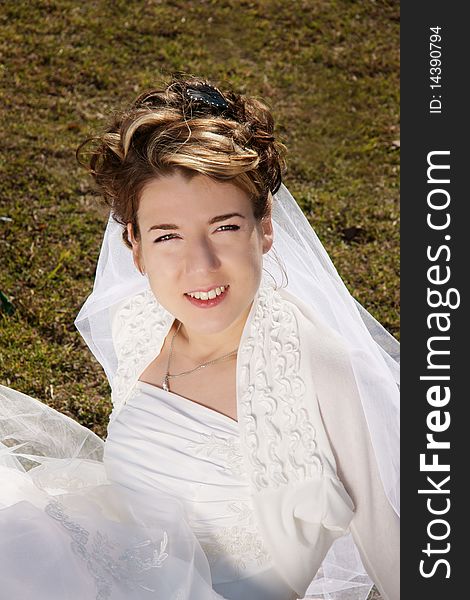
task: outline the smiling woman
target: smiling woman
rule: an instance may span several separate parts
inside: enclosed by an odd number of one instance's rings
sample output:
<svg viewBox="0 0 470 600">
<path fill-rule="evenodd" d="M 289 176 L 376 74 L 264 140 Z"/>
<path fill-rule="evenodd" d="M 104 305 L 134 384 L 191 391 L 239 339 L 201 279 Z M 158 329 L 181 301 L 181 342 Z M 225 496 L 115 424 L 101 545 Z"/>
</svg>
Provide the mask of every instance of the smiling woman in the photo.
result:
<svg viewBox="0 0 470 600">
<path fill-rule="evenodd" d="M 250 307 L 260 283 L 263 263 L 262 256 L 272 247 L 272 225 L 269 216 L 259 222 L 255 219 L 250 199 L 244 191 L 231 182 L 217 182 L 204 175 L 197 175 L 190 178 L 179 172 L 169 176 L 156 179 L 144 187 L 137 216 L 139 230 L 146 232 L 136 240 L 132 233 L 132 227 L 128 225 L 135 263 L 148 277 L 150 286 L 159 302 L 182 323 L 178 341 L 180 350 L 187 356 L 192 354 L 195 364 L 236 348 Z M 170 236 L 156 237 L 151 225 L 157 217 L 178 225 L 172 228 L 176 233 Z M 215 301 L 208 304 L 205 298 L 193 301 L 187 292 L 206 292 L 222 286 L 227 289 Z M 233 215 L 224 227 L 213 221 L 223 222 L 217 215 L 221 210 L 222 201 L 224 211 Z M 210 308 L 205 312 L 202 319 L 201 308 Z"/>
<path fill-rule="evenodd" d="M 136 220 L 138 234 L 136 239 L 132 226 L 128 223 L 128 232 L 137 269 L 148 277 L 150 287 L 158 301 L 167 311 L 175 316 L 175 323 L 167 339 L 174 337 L 171 366 L 174 373 L 186 373 L 184 380 L 168 374 L 164 383 L 168 390 L 171 377 L 171 388 L 181 395 L 236 419 L 235 368 L 236 350 L 253 300 L 260 283 L 263 265 L 262 256 L 272 247 L 272 224 L 269 216 L 258 222 L 254 217 L 252 203 L 245 191 L 231 182 L 215 181 L 205 175 L 184 172 L 178 168 L 174 174 L 154 179 L 143 187 Z M 167 342 L 160 353 L 142 374 L 141 380 L 157 385 L 163 385 L 165 365 L 169 358 L 169 345 Z M 202 372 L 197 367 L 219 357 L 225 359 L 225 364 Z M 161 236 L 156 229 L 176 232 Z M 150 225 L 159 219 L 166 222 L 159 225 Z M 218 215 L 223 204 L 224 215 Z"/>
<path fill-rule="evenodd" d="M 0 468 L 11 485 L 0 492 L 0 553 L 8 570 L 5 580 L 9 597 L 36 598 L 41 581 L 49 581 L 43 597 L 63 598 L 63 590 L 73 589 L 76 596 L 102 598 L 143 600 L 147 598 L 293 600 L 311 595 L 338 600 L 365 600 L 374 580 L 385 600 L 398 600 L 398 371 L 396 342 L 350 296 L 295 201 L 281 182 L 284 147 L 275 139 L 272 115 L 260 101 L 228 91 L 223 93 L 203 79 L 176 77 L 163 89 L 142 94 L 127 111 L 115 117 L 107 131 L 80 148 L 80 157 L 91 146 L 89 168 L 111 212 L 98 264 L 94 288 L 75 323 L 106 372 L 112 388 L 113 408 L 104 445 L 84 428 L 30 398 L 3 387 L 2 421 L 5 425 Z M 23 554 L 34 567 L 28 570 L 30 597 L 22 587 L 24 564 L 10 559 Z M 39 549 L 50 542 L 67 550 L 47 561 Z M 276 269 L 286 278 L 286 286 L 278 286 Z M 55 590 L 46 573 L 58 572 Z"/>
</svg>

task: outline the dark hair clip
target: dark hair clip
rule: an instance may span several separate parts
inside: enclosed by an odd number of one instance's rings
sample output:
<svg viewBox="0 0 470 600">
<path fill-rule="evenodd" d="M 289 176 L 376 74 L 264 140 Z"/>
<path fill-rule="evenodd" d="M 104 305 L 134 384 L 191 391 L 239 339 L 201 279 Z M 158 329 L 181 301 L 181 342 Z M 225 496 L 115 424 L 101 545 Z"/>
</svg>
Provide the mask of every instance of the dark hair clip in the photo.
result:
<svg viewBox="0 0 470 600">
<path fill-rule="evenodd" d="M 194 84 L 193 86 L 189 85 L 186 89 L 186 95 L 194 101 L 201 102 L 209 106 L 225 110 L 229 105 L 219 90 L 211 85 L 205 84 Z"/>
</svg>

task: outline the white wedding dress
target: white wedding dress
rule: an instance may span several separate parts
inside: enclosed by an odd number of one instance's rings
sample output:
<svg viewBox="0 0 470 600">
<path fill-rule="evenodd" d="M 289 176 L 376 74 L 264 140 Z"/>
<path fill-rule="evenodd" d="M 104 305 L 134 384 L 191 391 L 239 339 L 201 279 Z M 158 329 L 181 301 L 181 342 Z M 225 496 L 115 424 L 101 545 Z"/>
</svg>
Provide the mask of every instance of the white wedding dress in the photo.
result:
<svg viewBox="0 0 470 600">
<path fill-rule="evenodd" d="M 256 525 L 239 442 L 238 423 L 229 417 L 173 393 L 139 381 L 118 416 L 109 424 L 106 442 L 68 417 L 19 392 L 0 385 L 0 599 L 43 600 L 145 600 L 149 599 L 202 600 L 219 598 L 261 600 L 295 600 L 297 596 L 278 575 Z M 349 573 L 340 572 L 335 586 L 333 570 L 328 573 L 329 589 L 340 588 L 356 573 L 356 591 L 363 595 L 370 582 L 360 574 L 360 558 Z M 311 590 L 320 592 L 326 575 L 320 573 Z"/>
<path fill-rule="evenodd" d="M 220 598 L 212 589 L 209 565 L 177 502 L 152 485 L 134 485 L 140 478 L 145 481 L 147 465 L 155 463 L 155 456 L 146 455 L 143 448 L 136 464 L 132 465 L 133 453 L 125 453 L 126 435 L 121 441 L 114 437 L 114 448 L 123 447 L 110 462 L 111 471 L 134 472 L 128 482 L 123 475 L 115 482 L 106 475 L 107 464 L 103 460 L 104 442 L 90 431 L 66 416 L 19 392 L 0 386 L 0 600 L 140 600 L 166 598 L 175 600 Z"/>
<path fill-rule="evenodd" d="M 139 381 L 125 407 L 109 427 L 106 443 L 78 423 L 28 396 L 1 386 L 0 417 L 0 580 L 0 599 L 45 600 L 195 599 L 218 598 L 262 600 L 290 600 L 297 597 L 276 573 L 255 524 L 247 482 L 245 482 L 236 422 L 225 415 L 148 384 Z"/>
<path fill-rule="evenodd" d="M 289 600 L 296 597 L 275 571 L 256 525 L 243 458 L 239 445 L 238 424 L 231 418 L 176 394 L 139 381 L 123 409 L 109 427 L 105 453 L 105 467 L 110 480 L 143 496 L 150 504 L 147 510 L 152 511 L 152 494 L 154 490 L 172 494 L 176 502 L 181 502 L 189 524 L 196 536 L 209 562 L 214 589 L 225 597 L 235 600 L 249 598 L 255 600 Z"/>
</svg>

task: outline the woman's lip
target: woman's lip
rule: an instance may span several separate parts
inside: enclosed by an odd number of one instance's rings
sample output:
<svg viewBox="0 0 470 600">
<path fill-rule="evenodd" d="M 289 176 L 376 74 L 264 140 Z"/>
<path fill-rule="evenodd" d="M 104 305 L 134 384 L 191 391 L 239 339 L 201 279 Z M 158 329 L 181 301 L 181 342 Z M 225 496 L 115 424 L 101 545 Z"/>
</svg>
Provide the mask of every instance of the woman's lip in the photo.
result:
<svg viewBox="0 0 470 600">
<path fill-rule="evenodd" d="M 195 306 L 203 308 L 208 308 L 216 306 L 224 300 L 227 295 L 229 290 L 229 286 L 227 286 L 225 290 L 220 295 L 215 297 L 216 298 L 206 300 L 202 300 L 192 297 L 185 293 L 185 297 Z"/>
</svg>

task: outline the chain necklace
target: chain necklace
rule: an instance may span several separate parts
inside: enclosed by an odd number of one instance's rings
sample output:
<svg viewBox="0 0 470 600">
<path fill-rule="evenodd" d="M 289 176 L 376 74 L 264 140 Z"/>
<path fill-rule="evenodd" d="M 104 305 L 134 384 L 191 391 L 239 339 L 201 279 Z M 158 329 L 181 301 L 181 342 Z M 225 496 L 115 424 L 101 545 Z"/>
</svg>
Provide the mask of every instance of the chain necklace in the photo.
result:
<svg viewBox="0 0 470 600">
<path fill-rule="evenodd" d="M 176 374 L 170 374 L 169 371 L 171 358 L 172 356 L 174 340 L 179 331 L 182 324 L 180 321 L 177 329 L 172 338 L 170 347 L 170 351 L 168 359 L 166 373 L 162 382 L 162 386 L 165 391 L 169 391 L 169 379 L 189 374 L 197 370 L 218 362 L 233 355 L 237 354 L 239 348 L 221 357 L 212 360 L 202 364 L 190 370 L 186 371 Z"/>
</svg>

